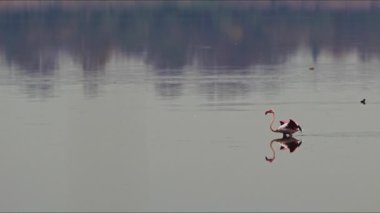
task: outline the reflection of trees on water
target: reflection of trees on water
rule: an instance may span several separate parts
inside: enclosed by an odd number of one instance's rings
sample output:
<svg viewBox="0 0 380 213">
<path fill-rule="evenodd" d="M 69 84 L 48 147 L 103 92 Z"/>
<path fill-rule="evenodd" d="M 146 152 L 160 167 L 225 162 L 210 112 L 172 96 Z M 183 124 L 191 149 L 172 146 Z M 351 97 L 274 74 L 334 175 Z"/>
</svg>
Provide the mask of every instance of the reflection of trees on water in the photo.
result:
<svg viewBox="0 0 380 213">
<path fill-rule="evenodd" d="M 182 93 L 183 88 L 183 84 L 178 82 L 167 82 L 163 81 L 165 82 L 158 82 L 155 84 L 155 88 L 156 90 L 159 94 L 162 97 L 170 99 L 177 97 L 179 97 Z"/>
<path fill-rule="evenodd" d="M 210 81 L 212 82 L 200 83 L 199 85 L 199 89 L 201 94 L 207 94 L 208 101 L 209 100 L 222 100 L 220 101 L 227 100 L 237 98 L 240 96 L 245 96 L 249 93 L 250 87 L 249 89 L 249 84 L 245 82 L 232 81 L 228 82 L 218 82 Z"/>
<path fill-rule="evenodd" d="M 237 7 L 183 7 L 164 4 L 159 7 L 128 7 L 122 8 L 112 7 L 107 9 L 89 8 L 64 9 L 58 6 L 54 6 L 38 9 L 1 10 L 0 15 L 0 51 L 10 65 L 18 67 L 22 75 L 33 76 L 36 72 L 42 75 L 54 75 L 54 70 L 58 69 L 58 58 L 61 52 L 69 55 L 75 63 L 80 65 L 84 77 L 90 79 L 94 76 L 105 74 L 107 65 L 113 54 L 120 54 L 124 57 L 138 57 L 153 67 L 154 74 L 160 76 L 184 76 L 184 66 L 200 66 L 199 72 L 203 75 L 233 74 L 242 75 L 252 74 L 250 67 L 256 65 L 271 65 L 284 63 L 302 45 L 310 46 L 310 53 L 316 62 L 322 50 L 328 51 L 337 57 L 353 51 L 358 52 L 362 61 L 380 57 L 380 47 L 376 44 L 380 43 L 380 14 L 375 10 L 360 10 L 348 13 L 344 11 L 302 10 L 293 11 L 285 8 L 279 9 L 278 4 L 264 9 Z M 158 85 L 159 88 L 182 88 L 177 85 L 171 86 Z M 237 90 L 246 91 L 245 86 L 237 85 Z M 205 88 L 217 89 L 214 85 Z"/>
</svg>

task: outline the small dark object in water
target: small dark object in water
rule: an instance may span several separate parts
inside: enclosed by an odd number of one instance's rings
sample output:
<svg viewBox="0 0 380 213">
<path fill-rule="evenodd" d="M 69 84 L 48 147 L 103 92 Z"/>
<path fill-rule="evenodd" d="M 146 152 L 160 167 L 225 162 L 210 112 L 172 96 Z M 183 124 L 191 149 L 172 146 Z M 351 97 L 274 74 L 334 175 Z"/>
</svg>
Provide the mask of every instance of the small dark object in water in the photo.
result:
<svg viewBox="0 0 380 213">
<path fill-rule="evenodd" d="M 309 67 L 309 70 L 314 70 L 316 68 L 312 67 Z"/>
<path fill-rule="evenodd" d="M 366 99 L 364 99 L 360 101 L 364 106 L 366 103 Z"/>
</svg>

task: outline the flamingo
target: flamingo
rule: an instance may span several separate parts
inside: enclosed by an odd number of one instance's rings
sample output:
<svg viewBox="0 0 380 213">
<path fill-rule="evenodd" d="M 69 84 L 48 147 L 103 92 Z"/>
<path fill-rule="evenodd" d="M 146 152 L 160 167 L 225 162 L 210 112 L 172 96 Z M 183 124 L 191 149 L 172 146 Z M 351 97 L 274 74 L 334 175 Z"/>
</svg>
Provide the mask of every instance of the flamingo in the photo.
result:
<svg viewBox="0 0 380 213">
<path fill-rule="evenodd" d="M 290 153 L 294 152 L 302 143 L 302 141 L 292 137 L 287 137 L 289 138 L 283 138 L 273 139 L 270 143 L 270 147 L 272 151 L 272 157 L 270 158 L 266 156 L 265 159 L 269 162 L 273 162 L 275 158 L 275 151 L 273 147 L 273 143 L 276 142 L 280 144 L 281 144 L 280 149 L 281 150 L 288 149 Z"/>
<path fill-rule="evenodd" d="M 278 132 L 283 134 L 283 138 L 286 138 L 288 134 L 290 138 L 295 132 L 300 131 L 302 132 L 302 128 L 294 121 L 295 120 L 289 119 L 289 121 L 280 121 L 280 126 L 276 129 L 273 128 L 273 124 L 275 120 L 275 112 L 271 109 L 270 109 L 265 112 L 265 115 L 270 114 L 268 113 L 272 114 L 272 120 L 270 124 L 270 130 L 273 132 Z"/>
</svg>

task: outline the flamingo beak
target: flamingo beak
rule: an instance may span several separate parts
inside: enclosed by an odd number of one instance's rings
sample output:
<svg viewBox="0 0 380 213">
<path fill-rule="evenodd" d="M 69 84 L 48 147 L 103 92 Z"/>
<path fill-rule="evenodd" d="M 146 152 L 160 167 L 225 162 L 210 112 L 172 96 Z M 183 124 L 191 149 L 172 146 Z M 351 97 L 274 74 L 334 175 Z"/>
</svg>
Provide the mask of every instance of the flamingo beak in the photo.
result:
<svg viewBox="0 0 380 213">
<path fill-rule="evenodd" d="M 302 132 L 302 130 L 301 126 L 298 125 L 299 130 Z"/>
<path fill-rule="evenodd" d="M 273 110 L 267 110 L 265 113 L 266 116 L 268 113 L 273 113 Z"/>
<path fill-rule="evenodd" d="M 273 158 L 271 159 L 267 157 L 264 158 L 269 162 L 272 163 L 274 159 Z"/>
</svg>

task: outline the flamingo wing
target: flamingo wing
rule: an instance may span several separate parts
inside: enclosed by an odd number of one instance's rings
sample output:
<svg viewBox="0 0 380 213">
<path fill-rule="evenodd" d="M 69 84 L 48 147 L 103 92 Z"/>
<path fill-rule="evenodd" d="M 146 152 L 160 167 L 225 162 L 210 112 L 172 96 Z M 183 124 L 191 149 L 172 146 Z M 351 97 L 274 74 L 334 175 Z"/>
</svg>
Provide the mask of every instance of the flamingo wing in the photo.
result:
<svg viewBox="0 0 380 213">
<path fill-rule="evenodd" d="M 295 151 L 302 143 L 303 142 L 299 142 L 299 144 L 297 141 L 293 141 L 295 142 L 292 142 L 288 144 L 287 143 L 287 147 L 291 153 Z"/>
<path fill-rule="evenodd" d="M 280 121 L 280 125 L 282 125 L 288 122 L 286 121 L 280 120 L 279 123 Z"/>
<path fill-rule="evenodd" d="M 288 122 L 286 127 L 290 129 L 296 129 L 294 130 L 298 129 L 298 125 L 294 120 L 290 119 L 289 122 Z"/>
</svg>

